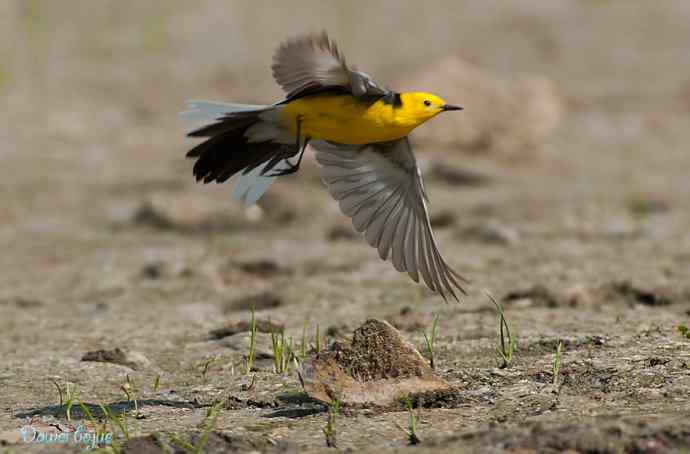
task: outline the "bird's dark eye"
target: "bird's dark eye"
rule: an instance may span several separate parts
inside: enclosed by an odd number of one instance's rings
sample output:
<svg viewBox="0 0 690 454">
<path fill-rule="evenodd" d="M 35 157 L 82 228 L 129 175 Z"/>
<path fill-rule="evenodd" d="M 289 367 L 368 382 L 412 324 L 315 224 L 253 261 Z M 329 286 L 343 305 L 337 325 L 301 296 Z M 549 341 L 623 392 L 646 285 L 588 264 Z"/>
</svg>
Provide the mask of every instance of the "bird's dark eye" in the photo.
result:
<svg viewBox="0 0 690 454">
<path fill-rule="evenodd" d="M 425 106 L 429 106 L 431 105 L 431 101 L 429 100 L 425 100 L 424 103 Z"/>
</svg>

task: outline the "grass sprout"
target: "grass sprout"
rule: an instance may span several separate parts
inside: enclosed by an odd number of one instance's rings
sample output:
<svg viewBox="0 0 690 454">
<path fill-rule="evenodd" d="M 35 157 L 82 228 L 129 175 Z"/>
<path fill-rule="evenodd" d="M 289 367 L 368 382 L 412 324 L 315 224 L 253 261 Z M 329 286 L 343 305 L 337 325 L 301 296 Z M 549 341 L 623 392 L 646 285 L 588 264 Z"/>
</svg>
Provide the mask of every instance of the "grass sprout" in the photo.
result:
<svg viewBox="0 0 690 454">
<path fill-rule="evenodd" d="M 248 348 L 248 354 L 246 360 L 246 374 L 250 373 L 253 367 L 253 365 L 256 348 L 257 326 L 256 322 L 255 311 L 253 307 L 251 311 L 250 334 L 250 340 Z"/>
<path fill-rule="evenodd" d="M 306 331 L 307 325 L 305 320 L 305 323 L 303 327 L 301 339 L 300 343 L 299 358 L 303 360 L 305 359 L 307 354 L 306 351 L 307 347 L 306 346 Z"/>
<path fill-rule="evenodd" d="M 207 375 L 212 365 L 217 359 L 216 357 L 213 357 L 209 358 L 201 364 L 203 366 L 201 371 L 203 383 L 207 383 Z"/>
<path fill-rule="evenodd" d="M 430 336 L 425 332 L 423 333 L 427 349 L 430 367 L 435 370 L 434 351 L 434 347 L 437 331 L 438 321 L 439 317 L 437 313 L 433 319 Z"/>
<path fill-rule="evenodd" d="M 119 454 L 121 451 L 121 446 L 114 434 L 110 434 L 106 433 L 108 421 L 114 430 L 118 429 L 122 437 L 126 441 L 130 439 L 130 434 L 127 413 L 123 412 L 119 415 L 115 414 L 110 407 L 101 403 L 99 407 L 104 416 L 104 421 L 101 425 L 95 418 L 88 405 L 81 401 L 77 401 L 79 406 L 86 417 L 92 424 L 96 433 L 96 445 L 104 442 L 109 445 L 88 452 L 112 453 Z"/>
<path fill-rule="evenodd" d="M 511 334 L 509 325 L 506 318 L 502 307 L 495 299 L 492 295 L 487 292 L 486 294 L 495 306 L 498 320 L 498 324 L 499 344 L 496 349 L 497 358 L 499 361 L 499 368 L 505 368 L 509 367 L 513 360 L 514 354 L 517 349 L 517 342 L 515 336 Z"/>
<path fill-rule="evenodd" d="M 204 448 L 208 441 L 210 434 L 215 428 L 219 416 L 221 412 L 222 402 L 218 402 L 209 408 L 202 424 L 202 432 L 195 446 L 188 441 L 184 440 L 174 434 L 167 434 L 171 441 L 183 449 L 193 454 L 199 454 L 204 452 Z"/>
<path fill-rule="evenodd" d="M 65 400 L 66 406 L 66 416 L 68 421 L 71 421 L 71 412 L 72 408 L 78 399 L 78 392 L 75 385 L 70 386 L 67 382 L 65 390 L 66 402 Z"/>
<path fill-rule="evenodd" d="M 678 332 L 684 337 L 688 339 L 690 339 L 690 328 L 687 327 L 689 326 L 682 324 L 681 324 L 677 326 L 677 328 Z"/>
<path fill-rule="evenodd" d="M 133 379 L 130 378 L 129 373 L 126 376 L 126 382 L 121 386 L 121 390 L 124 392 L 128 402 L 133 402 L 134 406 L 135 413 L 135 417 L 138 418 L 140 417 L 139 413 L 139 409 L 137 395 L 137 388 L 135 384 Z"/>
<path fill-rule="evenodd" d="M 337 416 L 340 410 L 341 403 L 339 398 L 334 398 L 328 408 L 328 417 L 327 421 L 326 426 L 322 429 L 325 436 L 326 446 L 330 448 L 337 448 L 337 431 L 336 426 L 337 420 Z"/>
<path fill-rule="evenodd" d="M 160 374 L 157 374 L 155 378 L 154 382 L 152 386 L 153 391 L 157 393 L 160 388 Z"/>
<path fill-rule="evenodd" d="M 119 418 L 113 415 L 111 411 L 105 412 L 106 405 L 100 404 L 100 407 L 105 417 L 103 424 L 99 424 L 87 405 L 80 400 L 78 404 L 85 416 L 92 424 L 96 433 L 96 438 L 108 437 L 111 444 L 91 452 L 112 453 L 119 454 L 121 451 L 121 447 L 115 436 L 106 434 L 107 422 L 110 419 L 112 427 L 120 427 L 120 423 Z M 126 440 L 129 438 L 128 431 L 121 431 Z"/>
<path fill-rule="evenodd" d="M 61 387 L 59 383 L 55 380 L 51 381 L 57 389 L 59 394 L 60 406 L 61 407 L 65 406 L 65 415 L 68 421 L 72 421 L 71 413 L 73 406 L 77 403 L 78 399 L 78 392 L 76 386 L 68 382 L 66 383 L 64 388 Z"/>
<path fill-rule="evenodd" d="M 290 362 L 293 356 L 293 342 L 291 337 L 288 342 L 285 337 L 284 332 L 279 333 L 271 332 L 272 347 L 274 358 L 274 371 L 279 374 L 288 373 Z"/>
<path fill-rule="evenodd" d="M 553 366 L 553 384 L 558 385 L 560 381 L 560 370 L 561 366 L 562 354 L 563 344 L 560 340 L 557 348 Z"/>
<path fill-rule="evenodd" d="M 59 396 L 59 405 L 61 408 L 64 404 L 64 393 L 62 388 L 57 381 L 53 379 L 51 381 L 57 389 Z"/>
<path fill-rule="evenodd" d="M 118 415 L 114 414 L 111 409 L 107 406 L 102 404 L 98 404 L 101 410 L 107 419 L 111 421 L 113 427 L 117 427 L 120 431 L 125 439 L 125 440 L 129 440 L 129 431 L 128 416 L 126 411 L 124 411 Z"/>
<path fill-rule="evenodd" d="M 252 376 L 251 382 L 248 386 L 246 383 L 241 385 L 240 389 L 244 391 L 249 391 L 253 389 L 255 385 L 256 381 L 256 374 L 255 374 L 253 375 Z"/>
<path fill-rule="evenodd" d="M 313 348 L 315 352 L 318 355 L 320 353 L 321 349 L 320 327 L 318 323 L 317 322 L 316 328 L 315 339 L 315 343 Z"/>
<path fill-rule="evenodd" d="M 419 444 L 421 440 L 417 437 L 417 429 L 418 415 L 414 413 L 413 406 L 411 401 L 408 397 L 404 399 L 404 404 L 409 413 L 408 428 L 401 427 L 396 421 L 395 425 L 407 435 L 409 445 L 415 445 Z"/>
</svg>

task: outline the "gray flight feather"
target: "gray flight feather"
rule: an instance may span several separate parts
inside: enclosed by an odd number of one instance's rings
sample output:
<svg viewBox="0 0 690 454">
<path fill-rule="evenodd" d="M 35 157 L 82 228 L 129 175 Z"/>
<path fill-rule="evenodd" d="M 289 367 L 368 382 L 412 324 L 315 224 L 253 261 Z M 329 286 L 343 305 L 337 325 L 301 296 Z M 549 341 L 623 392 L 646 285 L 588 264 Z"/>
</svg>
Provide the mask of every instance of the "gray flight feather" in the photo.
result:
<svg viewBox="0 0 690 454">
<path fill-rule="evenodd" d="M 349 68 L 337 46 L 324 31 L 320 34 L 311 34 L 287 41 L 281 45 L 274 55 L 272 69 L 275 80 L 287 93 L 287 100 L 303 95 L 317 92 L 330 88 L 341 89 L 358 97 L 369 96 L 383 96 L 389 92 L 380 87 L 366 74 Z"/>
<path fill-rule="evenodd" d="M 390 258 L 396 270 L 407 273 L 415 282 L 419 282 L 419 274 L 430 289 L 439 293 L 445 300 L 449 295 L 457 299 L 456 290 L 466 293 L 459 281 L 468 282 L 449 267 L 439 252 L 430 223 L 422 178 L 407 137 L 395 141 L 358 146 L 342 145 L 321 141 L 311 143 L 316 152 L 316 159 L 322 167 L 322 178 L 333 198 L 338 201 L 341 211 L 351 218 L 356 231 L 363 232 L 368 243 L 377 249 L 381 258 L 385 260 Z"/>
</svg>

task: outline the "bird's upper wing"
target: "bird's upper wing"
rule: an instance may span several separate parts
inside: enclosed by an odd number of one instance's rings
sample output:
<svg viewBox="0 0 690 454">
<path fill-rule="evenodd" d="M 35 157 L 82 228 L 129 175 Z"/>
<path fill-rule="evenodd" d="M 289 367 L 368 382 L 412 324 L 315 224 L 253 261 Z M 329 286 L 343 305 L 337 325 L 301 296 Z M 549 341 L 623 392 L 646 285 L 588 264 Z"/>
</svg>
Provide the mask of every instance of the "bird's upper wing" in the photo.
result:
<svg viewBox="0 0 690 454">
<path fill-rule="evenodd" d="M 329 88 L 336 88 L 349 92 L 358 97 L 367 96 L 383 96 L 389 92 L 380 87 L 366 74 L 349 68 L 344 58 L 339 51 L 335 42 L 331 41 L 325 31 L 320 34 L 305 35 L 295 39 L 289 40 L 281 45 L 274 55 L 272 69 L 275 80 L 287 93 L 287 99 L 292 99 L 302 95 L 320 91 Z"/>
<path fill-rule="evenodd" d="M 446 293 L 458 299 L 454 289 L 466 293 L 459 281 L 468 282 L 449 267 L 439 252 L 430 223 L 422 178 L 407 137 L 395 141 L 358 146 L 340 145 L 321 141 L 311 142 L 316 151 L 316 158 L 322 167 L 322 178 L 331 194 L 339 203 L 341 211 L 352 219 L 353 225 L 358 232 L 365 232 L 365 237 L 370 245 L 377 248 L 381 258 L 385 260 L 390 256 L 393 264 L 398 271 L 407 272 L 414 281 L 418 283 L 420 273 L 430 290 L 437 291 L 446 299 Z"/>
</svg>

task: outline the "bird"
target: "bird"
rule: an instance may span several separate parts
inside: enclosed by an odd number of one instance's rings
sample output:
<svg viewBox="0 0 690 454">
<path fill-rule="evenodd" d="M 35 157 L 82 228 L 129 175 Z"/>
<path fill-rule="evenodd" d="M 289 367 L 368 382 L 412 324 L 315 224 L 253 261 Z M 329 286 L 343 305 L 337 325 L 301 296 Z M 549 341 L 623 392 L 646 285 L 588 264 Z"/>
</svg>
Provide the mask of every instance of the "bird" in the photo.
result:
<svg viewBox="0 0 690 454">
<path fill-rule="evenodd" d="M 272 72 L 275 80 L 287 94 L 284 99 L 269 105 L 238 104 L 191 100 L 181 115 L 190 120 L 205 123 L 187 133 L 188 137 L 206 139 L 187 152 L 186 156 L 196 160 L 192 170 L 197 181 L 222 183 L 237 174 L 233 196 L 249 205 L 254 204 L 267 190 L 275 178 L 297 172 L 308 144 L 313 149 L 323 182 L 343 214 L 351 218 L 354 227 L 378 253 L 382 260 L 390 260 L 397 271 L 406 273 L 418 284 L 422 278 L 427 287 L 447 301 L 450 296 L 459 302 L 458 293 L 467 294 L 465 286 L 469 281 L 452 269 L 440 254 L 430 221 L 427 195 L 419 168 L 408 137 L 415 128 L 443 112 L 463 110 L 434 94 L 423 92 L 396 92 L 378 84 L 367 74 L 348 64 L 334 41 L 324 31 L 297 36 L 282 43 L 273 56 Z"/>
</svg>

